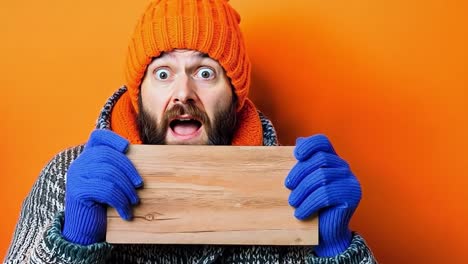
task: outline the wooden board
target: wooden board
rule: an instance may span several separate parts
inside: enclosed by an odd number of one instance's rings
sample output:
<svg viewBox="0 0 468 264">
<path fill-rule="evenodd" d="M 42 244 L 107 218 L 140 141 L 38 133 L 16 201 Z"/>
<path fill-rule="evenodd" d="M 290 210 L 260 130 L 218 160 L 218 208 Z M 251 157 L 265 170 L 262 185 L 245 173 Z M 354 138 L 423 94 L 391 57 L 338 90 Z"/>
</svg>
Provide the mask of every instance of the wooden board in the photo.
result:
<svg viewBox="0 0 468 264">
<path fill-rule="evenodd" d="M 297 245 L 316 245 L 318 241 L 318 222 L 317 217 L 304 221 L 297 220 L 294 216 L 294 209 L 288 205 L 289 190 L 284 187 L 284 180 L 296 161 L 293 156 L 293 147 L 246 147 L 224 146 L 166 146 L 132 145 L 127 155 L 132 161 L 144 180 L 144 187 L 138 191 L 141 203 L 134 208 L 134 218 L 131 222 L 122 220 L 113 208 L 108 211 L 107 241 L 111 243 L 195 244 Z"/>
</svg>

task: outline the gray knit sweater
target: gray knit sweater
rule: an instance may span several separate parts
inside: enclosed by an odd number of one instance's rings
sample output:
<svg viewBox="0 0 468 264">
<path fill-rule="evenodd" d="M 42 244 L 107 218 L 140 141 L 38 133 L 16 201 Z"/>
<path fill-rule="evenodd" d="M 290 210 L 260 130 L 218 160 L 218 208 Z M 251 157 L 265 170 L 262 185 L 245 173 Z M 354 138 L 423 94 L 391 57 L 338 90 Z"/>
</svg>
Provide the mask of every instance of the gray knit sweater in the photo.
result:
<svg viewBox="0 0 468 264">
<path fill-rule="evenodd" d="M 366 245 L 364 239 L 355 232 L 350 247 L 340 255 L 332 258 L 322 258 L 314 256 L 312 247 L 296 246 L 241 246 L 185 245 L 135 245 L 100 243 L 84 246 L 73 244 L 67 241 L 62 237 L 61 232 L 64 216 L 64 205 L 66 173 L 71 162 L 78 157 L 83 149 L 83 145 L 64 150 L 56 155 L 43 169 L 29 194 L 23 203 L 19 220 L 4 263 L 161 263 L 169 264 L 174 263 L 362 263 L 376 263 L 371 251 Z M 97 128 L 102 129 L 110 129 L 110 116 L 112 108 L 126 90 L 124 86 L 116 92 L 106 103 L 98 119 Z M 277 145 L 277 139 L 275 131 L 271 123 L 266 117 L 259 113 L 262 123 L 265 146 Z"/>
</svg>

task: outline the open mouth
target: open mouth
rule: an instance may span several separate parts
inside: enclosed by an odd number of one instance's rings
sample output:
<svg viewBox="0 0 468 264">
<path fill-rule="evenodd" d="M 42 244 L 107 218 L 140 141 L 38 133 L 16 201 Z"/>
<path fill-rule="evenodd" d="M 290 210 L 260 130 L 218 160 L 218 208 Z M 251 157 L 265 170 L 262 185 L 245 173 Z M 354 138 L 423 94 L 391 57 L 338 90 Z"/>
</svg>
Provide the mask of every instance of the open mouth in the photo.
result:
<svg viewBox="0 0 468 264">
<path fill-rule="evenodd" d="M 178 116 L 170 121 L 169 125 L 172 131 L 176 136 L 180 136 L 185 137 L 195 136 L 202 126 L 202 122 L 196 118 L 195 118 L 191 116 Z"/>
</svg>

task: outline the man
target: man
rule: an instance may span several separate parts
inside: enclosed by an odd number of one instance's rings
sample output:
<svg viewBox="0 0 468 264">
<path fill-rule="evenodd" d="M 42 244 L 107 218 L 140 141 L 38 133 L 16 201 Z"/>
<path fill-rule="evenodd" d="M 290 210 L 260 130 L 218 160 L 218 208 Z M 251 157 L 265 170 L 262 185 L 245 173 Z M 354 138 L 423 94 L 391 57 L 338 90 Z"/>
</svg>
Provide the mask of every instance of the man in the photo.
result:
<svg viewBox="0 0 468 264">
<path fill-rule="evenodd" d="M 105 242 L 106 222 L 106 206 L 113 206 L 122 218 L 128 220 L 132 219 L 132 206 L 140 201 L 135 190 L 143 185 L 141 177 L 125 154 L 128 144 L 198 144 L 235 145 L 277 145 L 277 138 L 271 122 L 259 112 L 247 97 L 250 83 L 250 62 L 247 56 L 239 27 L 240 17 L 226 0 L 159 0 L 151 3 L 138 23 L 128 49 L 126 73 L 127 85 L 118 90 L 106 103 L 98 119 L 97 126 L 85 146 L 73 147 L 58 154 L 44 169 L 24 203 L 19 221 L 5 261 L 9 263 L 313 263 L 376 263 L 371 252 L 361 236 L 348 230 L 349 221 L 361 198 L 361 188 L 346 162 L 337 156 L 328 139 L 322 135 L 298 139 L 295 154 L 298 161 L 285 180 L 285 185 L 292 191 L 288 201 L 295 209 L 295 217 L 301 220 L 319 212 L 319 245 L 314 247 L 226 246 L 198 245 L 112 245 Z"/>
</svg>

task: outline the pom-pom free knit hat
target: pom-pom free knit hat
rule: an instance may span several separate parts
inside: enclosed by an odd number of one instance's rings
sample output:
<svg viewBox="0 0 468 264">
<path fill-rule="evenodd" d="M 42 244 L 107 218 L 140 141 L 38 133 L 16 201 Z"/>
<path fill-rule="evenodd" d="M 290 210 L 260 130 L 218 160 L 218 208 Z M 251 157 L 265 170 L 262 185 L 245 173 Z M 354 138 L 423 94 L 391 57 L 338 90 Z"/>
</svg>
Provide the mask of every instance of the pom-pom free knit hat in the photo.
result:
<svg viewBox="0 0 468 264">
<path fill-rule="evenodd" d="M 133 143 L 141 143 L 136 125 L 136 113 L 138 113 L 138 98 L 142 79 L 148 66 L 154 58 L 159 56 L 164 52 L 169 52 L 175 49 L 181 49 L 196 50 L 218 61 L 225 71 L 230 80 L 238 99 L 237 108 L 237 118 L 238 122 L 233 141 L 233 145 L 261 145 L 263 137 L 261 123 L 256 108 L 247 97 L 249 89 L 251 76 L 251 64 L 246 52 L 243 38 L 239 27 L 240 19 L 239 15 L 226 0 L 154 0 L 148 6 L 139 20 L 129 43 L 125 68 L 126 86 L 128 90 L 116 104 L 111 117 L 111 127 L 115 131 L 128 139 Z"/>
</svg>

